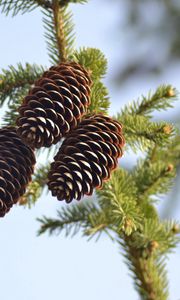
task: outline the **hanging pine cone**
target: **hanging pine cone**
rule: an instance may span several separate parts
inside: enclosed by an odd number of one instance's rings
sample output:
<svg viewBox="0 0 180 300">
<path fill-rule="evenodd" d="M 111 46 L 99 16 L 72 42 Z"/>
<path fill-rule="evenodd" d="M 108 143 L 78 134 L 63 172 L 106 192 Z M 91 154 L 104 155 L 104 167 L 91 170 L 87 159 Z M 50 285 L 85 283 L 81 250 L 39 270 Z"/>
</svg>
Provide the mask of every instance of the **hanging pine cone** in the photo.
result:
<svg viewBox="0 0 180 300">
<path fill-rule="evenodd" d="M 51 165 L 51 169 L 48 175 L 48 186 L 51 191 L 53 196 L 57 196 L 58 200 L 64 200 L 68 203 L 75 199 L 80 200 L 83 195 L 91 195 L 94 188 L 101 188 L 103 181 L 109 179 L 111 171 L 117 167 L 118 162 L 118 158 L 122 156 L 122 148 L 124 144 L 124 139 L 122 133 L 122 128 L 121 124 L 107 116 L 96 114 L 98 115 L 86 116 L 79 125 L 64 141 L 57 155 L 55 156 L 54 161 Z"/>
<path fill-rule="evenodd" d="M 51 67 L 48 71 L 44 73 L 41 79 L 36 82 L 34 87 L 30 90 L 29 95 L 25 97 L 19 111 L 20 116 L 17 118 L 18 133 L 25 142 L 33 148 L 49 147 L 57 142 L 74 128 L 76 127 L 87 108 L 90 103 L 89 97 L 90 93 L 91 80 L 87 71 L 81 65 L 71 62 L 73 63 L 62 63 L 57 66 Z"/>
<path fill-rule="evenodd" d="M 25 145 L 17 135 L 15 127 L 5 127 L 0 130 L 0 217 L 2 217 L 9 211 L 13 204 L 17 203 L 18 199 L 24 194 L 27 185 L 31 179 L 31 176 L 33 172 L 33 168 L 35 163 L 35 157 L 33 152 L 31 148 Z"/>
</svg>

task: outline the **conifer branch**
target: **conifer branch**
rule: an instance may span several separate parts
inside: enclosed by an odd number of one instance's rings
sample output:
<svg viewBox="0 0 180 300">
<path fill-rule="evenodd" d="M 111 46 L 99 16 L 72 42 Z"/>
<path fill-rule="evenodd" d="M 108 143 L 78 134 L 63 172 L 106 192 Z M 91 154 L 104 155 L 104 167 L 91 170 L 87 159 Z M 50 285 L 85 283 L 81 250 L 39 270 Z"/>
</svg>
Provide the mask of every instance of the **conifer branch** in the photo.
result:
<svg viewBox="0 0 180 300">
<path fill-rule="evenodd" d="M 80 50 L 79 51 L 75 51 L 72 56 L 71 59 L 82 65 L 91 73 L 91 77 L 93 80 L 93 81 L 102 79 L 106 73 L 107 69 L 107 60 L 104 55 L 99 49 L 95 48 L 80 48 Z"/>
<path fill-rule="evenodd" d="M 71 56 L 74 49 L 74 25 L 72 19 L 72 14 L 68 9 L 67 5 L 63 6 L 57 0 L 53 0 L 53 10 L 43 10 L 44 17 L 43 19 L 45 31 L 45 35 L 47 42 L 47 46 L 52 64 L 57 64 L 63 61 L 69 60 L 70 55 Z"/>
<path fill-rule="evenodd" d="M 154 252 L 158 246 L 155 242 L 150 244 L 146 249 L 141 250 L 132 245 L 133 237 L 124 235 L 124 248 L 126 252 L 125 256 L 128 260 L 128 264 L 130 269 L 134 274 L 133 276 L 136 287 L 143 300 L 168 300 L 168 284 L 163 260 L 155 258 L 152 253 Z"/>
<path fill-rule="evenodd" d="M 147 115 L 153 111 L 151 110 L 161 110 L 161 109 L 165 110 L 168 108 L 169 108 L 173 107 L 171 103 L 172 102 L 176 100 L 177 94 L 176 90 L 171 86 L 169 85 L 165 86 L 163 86 L 159 87 L 153 95 L 149 94 L 147 98 L 143 97 L 138 109 L 137 108 L 136 114 L 140 115 L 144 114 Z"/>
<path fill-rule="evenodd" d="M 66 45 L 65 40 L 64 23 L 63 17 L 64 9 L 65 8 L 60 7 L 59 2 L 58 0 L 53 0 L 53 6 L 52 4 L 54 19 L 54 23 L 56 35 L 57 44 L 59 53 L 59 61 L 63 61 L 62 62 L 67 60 Z"/>
<path fill-rule="evenodd" d="M 8 70 L 3 69 L 0 75 L 0 107 L 7 103 L 7 109 L 3 117 L 3 121 L 4 125 L 10 125 L 15 126 L 15 121 L 18 115 L 18 108 L 21 104 L 23 98 L 27 95 L 30 88 L 34 83 L 40 77 L 44 71 L 44 68 L 35 64 L 31 65 L 27 63 L 24 68 L 20 62 L 16 68 L 10 65 Z"/>
<path fill-rule="evenodd" d="M 156 162 L 156 161 L 163 162 L 163 164 L 166 160 L 169 164 L 171 164 L 176 168 L 179 166 L 180 162 L 180 138 L 179 134 L 177 134 L 171 139 L 170 139 L 169 143 L 161 147 L 157 145 L 156 146 L 155 150 L 154 148 L 149 150 L 147 158 L 147 161 Z"/>
<path fill-rule="evenodd" d="M 166 193 L 172 185 L 176 169 L 180 163 L 180 137 L 175 134 L 175 129 L 169 124 L 163 122 L 159 123 L 151 122 L 151 113 L 155 110 L 169 109 L 177 96 L 177 91 L 169 84 L 158 88 L 155 92 L 127 106 L 117 115 L 117 119 L 123 124 L 126 142 L 133 150 L 142 149 L 147 151 L 146 158 L 140 162 L 133 170 L 129 171 L 118 169 L 113 173 L 111 179 L 103 185 L 102 189 L 97 191 L 97 201 L 84 201 L 75 205 L 64 206 L 58 213 L 57 219 L 44 217 L 38 219 L 41 225 L 38 234 L 42 234 L 46 232 L 50 234 L 65 232 L 66 236 L 77 234 L 81 229 L 84 236 L 90 237 L 99 236 L 104 233 L 111 237 L 111 231 L 116 236 L 118 241 L 124 248 L 128 266 L 132 272 L 137 290 L 143 300 L 167 300 L 168 295 L 166 271 L 164 258 L 166 254 L 172 251 L 180 240 L 178 236 L 180 232 L 179 225 L 172 222 L 161 222 L 153 202 L 153 196 Z M 3 13 L 15 15 L 32 11 L 39 6 L 43 8 L 45 29 L 50 59 L 53 64 L 68 61 L 74 61 L 85 67 L 91 76 L 93 83 L 91 90 L 91 104 L 88 109 L 89 113 L 107 112 L 109 105 L 108 91 L 102 81 L 107 69 L 107 61 L 103 54 L 100 50 L 92 48 L 83 48 L 74 52 L 74 38 L 72 16 L 67 9 L 69 3 L 86 3 L 86 0 L 0 0 L 0 7 Z M 3 118 L 6 124 L 15 125 L 18 107 L 31 86 L 41 76 L 44 71 L 43 67 L 28 64 L 24 67 L 19 63 L 16 69 L 11 66 L 0 74 L 0 107 L 7 102 L 8 110 Z M 49 164 L 36 170 L 32 181 L 29 185 L 25 195 L 20 199 L 19 204 L 31 207 L 37 200 L 45 189 Z"/>
<path fill-rule="evenodd" d="M 165 267 L 165 255 L 170 252 L 175 248 L 180 241 L 179 234 L 179 225 L 174 222 L 161 222 L 157 219 L 154 218 L 152 214 L 144 221 L 143 229 L 132 234 L 128 236 L 124 234 L 119 236 L 122 238 L 119 241 L 123 247 L 125 251 L 124 255 L 125 255 L 129 269 L 132 271 L 133 275 L 134 282 L 138 292 L 142 297 L 143 300 L 164 300 L 168 298 L 168 288 L 167 275 Z"/>
<path fill-rule="evenodd" d="M 2 13 L 5 13 L 7 17 L 11 12 L 12 14 L 12 16 L 16 16 L 17 14 L 21 12 L 22 14 L 33 11 L 35 9 L 39 6 L 40 6 L 43 8 L 47 9 L 51 8 L 51 1 L 47 0 L 0 0 L 0 5 Z"/>
<path fill-rule="evenodd" d="M 21 91 L 21 89 L 29 87 L 41 76 L 44 71 L 44 68 L 35 64 L 31 65 L 27 63 L 26 63 L 25 67 L 20 63 L 16 66 L 18 67 L 10 66 L 9 65 L 9 69 L 5 70 L 6 69 L 2 69 L 0 76 L 0 106 L 4 105 L 4 101 L 8 98 L 9 102 L 14 101 L 14 99 L 17 93 Z"/>
<path fill-rule="evenodd" d="M 140 163 L 135 170 L 134 174 L 134 179 L 138 188 L 138 191 L 139 199 L 145 199 L 148 197 L 146 196 L 164 194 L 171 188 L 173 184 L 173 180 L 176 174 L 173 165 L 168 163 L 168 161 L 162 162 L 156 162 L 148 164 L 146 159 L 144 163 Z"/>
<path fill-rule="evenodd" d="M 110 104 L 108 92 L 107 88 L 105 87 L 103 83 L 99 81 L 94 81 L 91 90 L 91 102 L 89 107 L 88 108 L 88 112 L 91 113 L 102 113 L 106 114 L 108 111 Z"/>
<path fill-rule="evenodd" d="M 155 122 L 151 122 L 147 117 L 138 115 L 126 115 L 117 114 L 117 120 L 126 126 L 123 127 L 123 132 L 125 136 L 127 146 L 132 148 L 135 152 L 140 149 L 141 150 L 147 150 L 154 147 L 156 144 L 162 146 L 170 142 L 170 138 L 173 136 L 175 131 L 172 125 L 163 122 L 159 123 Z"/>
<path fill-rule="evenodd" d="M 143 115 L 148 117 L 148 119 L 151 115 L 152 111 L 157 110 L 165 110 L 173 107 L 172 103 L 177 99 L 177 94 L 178 94 L 175 88 L 174 88 L 170 85 L 166 85 L 158 87 L 154 94 L 149 93 L 148 97 L 142 96 L 142 100 L 138 101 L 134 101 L 129 105 L 124 108 L 121 113 L 122 116 L 127 114 L 134 115 Z"/>
<path fill-rule="evenodd" d="M 80 230 L 80 223 L 83 223 L 84 219 L 85 218 L 80 218 L 80 216 L 76 217 L 78 218 L 73 217 L 73 219 L 69 217 L 69 219 L 63 220 L 59 219 L 61 218 L 55 219 L 48 218 L 44 216 L 44 217 L 40 219 L 36 219 L 41 223 L 41 226 L 38 232 L 38 235 L 40 235 L 48 231 L 50 235 L 56 233 L 54 232 L 58 232 L 58 235 L 65 227 L 66 231 L 66 236 L 70 234 L 70 231 L 72 226 L 76 226 L 76 231 L 78 226 Z"/>
<path fill-rule="evenodd" d="M 104 184 L 103 189 L 97 191 L 97 194 L 100 206 L 103 210 L 108 212 L 107 215 L 111 226 L 115 225 L 118 232 L 124 231 L 128 235 L 140 228 L 142 223 L 143 213 L 141 209 L 137 205 L 137 201 L 136 188 L 135 183 L 131 174 L 124 170 L 119 169 L 113 173 L 110 181 Z"/>
<path fill-rule="evenodd" d="M 50 235 L 55 233 L 60 234 L 62 230 L 65 230 L 66 237 L 72 233 L 73 236 L 78 233 L 81 228 L 83 229 L 83 234 L 89 236 L 93 236 L 97 233 L 101 232 L 107 227 L 107 223 L 105 215 L 101 211 L 99 207 L 93 203 L 84 202 L 77 205 L 73 205 L 68 207 L 64 207 L 58 212 L 58 218 L 54 219 L 45 217 L 37 220 L 42 224 L 38 232 L 39 235 L 44 233 L 48 231 Z"/>
<path fill-rule="evenodd" d="M 24 97 L 28 94 L 29 88 L 31 86 L 27 85 L 19 89 L 15 90 L 11 95 L 11 98 L 8 98 L 7 108 L 4 115 L 2 119 L 3 121 L 3 125 L 8 126 L 15 126 L 17 117 L 18 117 L 18 109 L 21 104 Z"/>
<path fill-rule="evenodd" d="M 180 139 L 179 135 L 177 135 L 170 139 L 169 143 L 163 146 L 158 146 L 156 143 L 154 148 L 150 149 L 145 160 L 140 160 L 139 162 L 133 171 L 132 175 L 136 183 L 138 190 L 139 199 L 145 199 L 151 195 L 155 195 L 164 194 L 171 188 L 174 183 L 174 179 L 176 175 L 176 170 L 179 165 L 180 161 Z"/>
<path fill-rule="evenodd" d="M 88 70 L 93 81 L 93 84 L 91 88 L 91 103 L 89 107 L 88 108 L 88 112 L 93 113 L 107 113 L 110 105 L 109 97 L 107 88 L 105 86 L 102 82 L 101 80 L 104 76 L 106 74 L 107 68 L 107 61 L 104 55 L 99 49 L 93 48 L 82 48 L 78 51 L 75 51 L 71 57 L 70 58 L 74 61 L 85 67 L 86 70 Z"/>
</svg>

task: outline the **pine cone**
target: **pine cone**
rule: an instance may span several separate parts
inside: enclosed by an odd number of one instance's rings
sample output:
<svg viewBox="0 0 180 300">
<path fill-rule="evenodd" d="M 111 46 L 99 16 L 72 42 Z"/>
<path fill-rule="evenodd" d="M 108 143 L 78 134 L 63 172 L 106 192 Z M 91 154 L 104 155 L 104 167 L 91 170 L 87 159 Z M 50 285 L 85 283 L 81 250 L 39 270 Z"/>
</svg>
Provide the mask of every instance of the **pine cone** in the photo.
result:
<svg viewBox="0 0 180 300">
<path fill-rule="evenodd" d="M 94 188 L 101 188 L 102 182 L 109 179 L 111 171 L 117 167 L 118 162 L 118 158 L 122 156 L 122 148 L 124 144 L 124 139 L 122 133 L 122 125 L 109 117 L 98 114 L 96 115 L 86 116 L 79 125 L 64 141 L 57 155 L 55 156 L 54 161 L 51 165 L 51 169 L 48 175 L 48 186 L 51 191 L 53 196 L 57 196 L 58 200 L 64 200 L 68 203 L 75 199 L 80 200 L 83 195 L 91 195 Z"/>
<path fill-rule="evenodd" d="M 73 63 L 62 63 L 57 66 L 51 67 L 48 71 L 44 73 L 41 79 L 36 82 L 34 87 L 24 99 L 19 111 L 20 115 L 17 120 L 18 133 L 25 142 L 33 148 L 49 147 L 57 142 L 74 128 L 76 127 L 91 101 L 89 100 L 90 92 L 91 80 L 87 72 L 81 65 L 71 62 Z"/>
<path fill-rule="evenodd" d="M 35 163 L 35 157 L 33 152 L 31 148 L 25 145 L 17 135 L 15 127 L 5 127 L 0 130 L 0 217 L 3 217 L 25 192 L 26 187 L 30 180 L 33 172 L 33 168 Z"/>
</svg>

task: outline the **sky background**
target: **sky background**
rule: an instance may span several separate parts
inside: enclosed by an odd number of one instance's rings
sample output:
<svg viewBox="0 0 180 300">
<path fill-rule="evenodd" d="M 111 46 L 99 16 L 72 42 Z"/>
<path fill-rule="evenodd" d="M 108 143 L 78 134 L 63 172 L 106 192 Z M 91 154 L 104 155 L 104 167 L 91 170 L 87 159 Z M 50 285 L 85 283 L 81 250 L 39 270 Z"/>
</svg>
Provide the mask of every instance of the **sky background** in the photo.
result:
<svg viewBox="0 0 180 300">
<path fill-rule="evenodd" d="M 103 235 L 97 243 L 93 240 L 88 243 L 86 238 L 82 238 L 80 234 L 72 239 L 63 237 L 65 235 L 50 237 L 46 234 L 40 237 L 36 236 L 39 225 L 35 218 L 43 216 L 56 216 L 56 210 L 63 205 L 50 196 L 43 195 L 36 205 L 31 210 L 16 206 L 10 212 L 4 219 L 0 220 L 0 249 L 1 265 L 0 269 L 1 299 L 8 300 L 47 300 L 51 299 L 56 300 L 63 299 L 67 300 L 76 299 L 80 300 L 119 299 L 137 300 L 138 296 L 134 290 L 128 269 L 124 263 L 124 259 L 118 246 Z M 178 66 L 172 66 L 160 77 L 147 77 L 127 82 L 120 90 L 113 83 L 113 76 L 117 69 L 117 62 L 121 56 L 123 64 L 124 51 L 123 44 L 126 37 L 123 31 L 119 33 L 116 25 L 123 16 L 123 9 L 118 2 L 92 0 L 86 5 L 72 5 L 77 35 L 77 47 L 86 46 L 100 48 L 106 56 L 109 63 L 108 72 L 105 82 L 109 89 L 112 102 L 110 113 L 112 114 L 120 110 L 123 104 L 137 98 L 142 94 L 146 94 L 150 89 L 154 89 L 161 83 L 171 83 L 180 90 L 180 86 Z M 15 65 L 19 62 L 37 63 L 49 66 L 48 58 L 45 41 L 43 35 L 42 15 L 38 9 L 29 14 L 13 18 L 0 15 L 0 34 L 1 38 L 0 53 L 0 68 L 6 68 L 10 64 Z M 176 264 L 180 259 L 180 249 L 171 255 L 168 264 L 168 269 L 170 281 L 170 300 L 180 300 L 180 290 L 179 281 L 180 271 Z M 179 107 L 178 103 L 176 109 L 162 115 L 160 117 L 171 120 Z M 129 154 L 122 159 L 122 164 L 129 160 Z M 173 216 L 178 219 L 180 214 L 177 209 Z M 133 51 L 133 45 L 129 52 Z M 159 118 L 158 113 L 154 116 Z M 133 163 L 133 154 L 131 158 Z"/>
</svg>

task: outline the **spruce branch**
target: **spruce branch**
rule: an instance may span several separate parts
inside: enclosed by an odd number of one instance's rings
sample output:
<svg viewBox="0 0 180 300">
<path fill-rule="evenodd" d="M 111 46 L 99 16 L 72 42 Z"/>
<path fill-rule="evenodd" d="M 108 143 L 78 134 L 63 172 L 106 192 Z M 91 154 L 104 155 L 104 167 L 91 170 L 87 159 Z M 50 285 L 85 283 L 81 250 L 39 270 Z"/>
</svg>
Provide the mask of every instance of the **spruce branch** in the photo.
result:
<svg viewBox="0 0 180 300">
<path fill-rule="evenodd" d="M 51 1 L 47 0 L 0 0 L 0 2 L 1 12 L 5 14 L 6 16 L 10 14 L 11 12 L 12 16 L 16 16 L 19 13 L 23 14 L 29 12 L 33 11 L 35 9 L 39 6 L 40 6 L 43 8 L 47 9 L 51 8 Z"/>
<path fill-rule="evenodd" d="M 159 123 L 155 122 L 151 122 L 147 117 L 138 115 L 128 115 L 117 114 L 117 120 L 123 124 L 124 124 L 123 129 L 126 141 L 126 145 L 133 149 L 135 152 L 140 149 L 141 150 L 147 150 L 154 147 L 156 144 L 162 146 L 170 141 L 170 138 L 174 135 L 175 131 L 175 130 L 172 125 L 168 124 L 164 122 Z"/>
<path fill-rule="evenodd" d="M 156 254 L 159 255 L 164 255 L 169 253 L 172 252 L 179 242 L 180 241 L 179 232 L 174 230 L 175 228 L 179 228 L 179 224 L 177 222 L 171 221 L 161 221 L 157 218 L 153 218 L 152 216 L 145 216 L 141 229 L 134 234 L 134 240 L 131 241 L 132 246 L 135 247 L 140 250 L 140 249 L 147 252 L 142 255 L 146 258 L 149 254 L 151 255 L 153 244 L 157 243 L 156 244 Z"/>
<path fill-rule="evenodd" d="M 95 236 L 98 238 L 103 232 L 111 237 L 111 233 L 116 234 L 117 240 L 124 248 L 128 266 L 132 272 L 136 287 L 142 300 L 167 300 L 168 296 L 167 280 L 165 264 L 165 256 L 174 249 L 179 241 L 180 226 L 176 223 L 168 221 L 160 221 L 156 208 L 153 204 L 153 196 L 158 196 L 167 192 L 172 185 L 177 168 L 180 163 L 180 137 L 175 134 L 175 129 L 171 124 L 150 122 L 152 110 L 160 110 L 170 108 L 177 95 L 177 91 L 170 85 L 161 86 L 153 93 L 127 106 L 116 117 L 124 126 L 124 133 L 127 145 L 134 150 L 142 149 L 147 151 L 146 159 L 140 161 L 134 169 L 130 171 L 119 169 L 114 172 L 110 180 L 104 184 L 103 188 L 97 191 L 97 201 L 84 201 L 75 205 L 64 206 L 58 213 L 57 218 L 48 218 L 44 216 L 38 220 L 41 225 L 38 234 L 42 234 L 46 232 L 50 234 L 65 232 L 66 236 L 77 234 L 81 229 L 84 236 L 90 238 Z M 83 48 L 74 52 L 74 29 L 72 19 L 72 15 L 68 10 L 68 3 L 86 3 L 86 0 L 0 0 L 0 7 L 6 15 L 10 13 L 14 16 L 20 13 L 29 12 L 39 6 L 43 8 L 45 33 L 51 62 L 55 64 L 67 61 L 74 61 L 85 67 L 89 72 L 93 82 L 91 96 L 91 104 L 88 109 L 90 113 L 107 112 L 109 105 L 108 91 L 102 81 L 107 69 L 107 61 L 103 54 L 100 50 L 92 48 Z M 17 114 L 17 109 L 29 89 L 44 71 L 43 67 L 28 64 L 24 67 L 20 64 L 15 68 L 10 66 L 8 70 L 3 70 L 0 76 L 0 106 L 7 103 L 8 109 L 4 117 L 4 123 L 14 125 Z M 31 207 L 37 200 L 45 189 L 49 165 L 39 167 L 36 171 L 32 181 L 28 187 L 25 195 L 20 199 L 19 204 Z"/>
<path fill-rule="evenodd" d="M 52 64 L 58 64 L 59 62 L 68 60 L 73 51 L 74 47 L 74 38 L 75 40 L 74 31 L 74 25 L 72 19 L 72 15 L 67 6 L 60 5 L 58 0 L 53 0 L 53 10 L 43 10 L 44 17 L 43 19 L 45 31 L 45 37 L 47 41 L 47 48 L 49 52 L 49 56 Z"/>
<path fill-rule="evenodd" d="M 97 194 L 101 208 L 108 213 L 109 224 L 116 227 L 118 232 L 123 231 L 128 235 L 140 228 L 143 216 L 142 212 L 137 205 L 136 187 L 132 176 L 127 171 L 120 169 L 113 173 L 110 181 L 104 184 L 103 189 L 97 191 Z"/>
<path fill-rule="evenodd" d="M 15 90 L 9 99 L 8 103 L 7 104 L 7 108 L 2 119 L 3 121 L 3 125 L 8 126 L 16 126 L 16 120 L 18 116 L 18 109 L 20 106 L 24 97 L 28 94 L 29 88 L 31 86 L 27 85 L 18 90 Z"/>
<path fill-rule="evenodd" d="M 165 194 L 172 186 L 174 182 L 173 178 L 174 179 L 176 174 L 173 166 L 167 162 L 166 161 L 162 162 L 159 162 L 149 163 L 145 160 L 144 162 L 140 162 L 134 171 L 134 178 L 138 191 L 139 199 L 145 199 L 151 195 L 156 195 Z"/>
<path fill-rule="evenodd" d="M 101 81 L 105 74 L 107 69 L 107 61 L 104 55 L 99 49 L 93 48 L 82 48 L 79 50 L 74 52 L 70 59 L 74 61 L 85 67 L 85 69 L 89 71 L 90 74 L 93 81 L 93 84 L 91 90 L 91 103 L 88 109 L 88 111 L 92 113 L 92 112 L 99 113 L 97 112 L 107 113 L 110 104 L 108 95 L 108 91 L 104 84 Z"/>
<path fill-rule="evenodd" d="M 10 14 L 11 12 L 12 16 L 16 16 L 19 13 L 23 14 L 32 11 L 38 7 L 42 7 L 44 9 L 48 10 L 52 10 L 53 8 L 53 0 L 0 0 L 0 2 L 1 12 L 5 14 L 6 16 Z M 87 3 L 87 0 L 57 0 L 58 4 L 62 7 L 66 6 L 70 3 L 76 3 L 83 4 Z"/>
<path fill-rule="evenodd" d="M 175 88 L 174 88 L 170 85 L 164 85 L 159 87 L 158 87 L 154 94 L 149 93 L 147 97 L 143 96 L 141 100 L 135 101 L 133 102 L 129 105 L 124 108 L 121 113 L 122 116 L 127 114 L 134 115 L 143 115 L 148 117 L 149 118 L 151 117 L 151 113 L 155 110 L 165 110 L 173 107 L 172 103 L 176 100 L 177 100 L 177 96 L 178 94 Z"/>
<path fill-rule="evenodd" d="M 157 196 L 161 194 L 165 194 L 172 187 L 174 183 L 174 179 L 176 175 L 176 170 L 179 165 L 180 161 L 180 142 L 179 144 L 180 139 L 179 135 L 176 135 L 172 138 L 171 138 L 168 144 L 164 144 L 164 146 L 159 146 L 156 144 L 154 148 L 150 149 L 147 156 L 144 160 L 140 160 L 137 165 L 134 169 L 132 175 L 134 178 L 138 191 L 139 199 L 145 199 L 151 195 L 155 195 Z"/>
<path fill-rule="evenodd" d="M 149 150 L 147 158 L 147 162 L 148 161 L 156 162 L 155 161 L 163 162 L 167 161 L 169 164 L 170 165 L 174 166 L 174 168 L 177 168 L 179 166 L 180 162 L 180 138 L 179 134 L 176 134 L 170 141 L 167 145 L 161 146 L 161 147 L 157 145 L 156 146 L 155 148 Z"/>
<path fill-rule="evenodd" d="M 19 91 L 20 93 L 23 88 L 29 87 L 41 76 L 44 71 L 44 68 L 35 64 L 31 65 L 31 64 L 26 63 L 25 68 L 21 63 L 17 63 L 17 67 L 15 67 L 11 65 L 7 70 L 3 69 L 2 70 L 0 76 L 0 106 L 2 106 L 7 98 L 8 98 L 9 102 L 14 101 L 15 96 Z"/>
<path fill-rule="evenodd" d="M 84 202 L 77 205 L 74 205 L 62 208 L 61 211 L 58 211 L 58 218 L 54 219 L 45 217 L 37 220 L 42 224 L 38 232 L 39 235 L 44 233 L 48 231 L 50 235 L 55 233 L 60 234 L 64 229 L 67 236 L 71 234 L 73 236 L 78 233 L 80 229 L 83 229 L 83 234 L 87 236 L 93 236 L 98 233 L 98 234 L 105 230 L 108 225 L 105 214 L 101 210 L 96 204 L 89 202 Z"/>
<path fill-rule="evenodd" d="M 65 37 L 63 19 L 63 8 L 59 6 L 59 1 L 57 0 L 53 0 L 53 7 L 54 23 L 56 35 L 57 44 L 59 53 L 59 61 L 66 61 L 67 57 L 66 56 L 66 52 Z"/>
<path fill-rule="evenodd" d="M 91 89 L 91 102 L 89 107 L 88 108 L 88 112 L 91 113 L 102 113 L 106 114 L 108 111 L 110 104 L 108 93 L 108 91 L 107 89 L 102 82 L 98 81 L 94 81 L 92 86 Z"/>
<path fill-rule="evenodd" d="M 134 283 L 138 292 L 141 296 L 143 300 L 166 300 L 168 297 L 168 285 L 166 269 L 165 264 L 165 255 L 170 252 L 175 248 L 180 241 L 179 235 L 179 226 L 177 223 L 170 221 L 161 222 L 157 219 L 152 218 L 152 216 L 144 221 L 142 230 L 139 230 L 130 235 L 120 234 L 120 240 L 118 240 L 125 250 L 124 254 L 126 258 L 127 265 L 133 274 Z"/>
<path fill-rule="evenodd" d="M 107 69 L 107 60 L 104 55 L 99 49 L 95 48 L 80 48 L 80 50 L 74 52 L 71 58 L 74 61 L 85 67 L 85 69 L 89 70 L 91 74 L 93 81 L 102 79 L 106 73 Z"/>
<path fill-rule="evenodd" d="M 0 108 L 5 104 L 8 106 L 3 117 L 3 121 L 4 125 L 10 125 L 14 126 L 16 119 L 18 115 L 18 108 L 21 104 L 23 98 L 27 95 L 30 88 L 34 83 L 40 77 L 44 71 L 44 68 L 35 64 L 31 65 L 27 63 L 24 67 L 20 62 L 17 67 L 11 66 L 7 69 L 3 69 L 0 75 Z"/>
<path fill-rule="evenodd" d="M 125 252 L 125 256 L 127 260 L 127 264 L 129 268 L 132 272 L 135 285 L 138 292 L 143 300 L 168 300 L 168 284 L 167 277 L 164 260 L 160 257 L 156 257 L 154 254 L 156 250 L 156 243 L 152 244 L 150 249 L 147 248 L 142 250 L 137 248 L 132 245 L 135 237 L 129 236 L 124 235 L 124 242 L 120 244 L 123 245 Z M 147 256 L 143 256 L 146 251 Z"/>
</svg>

